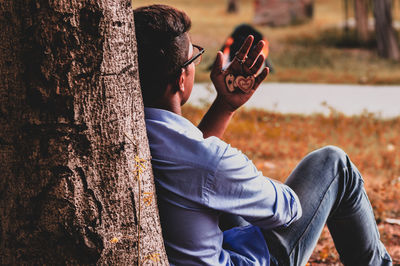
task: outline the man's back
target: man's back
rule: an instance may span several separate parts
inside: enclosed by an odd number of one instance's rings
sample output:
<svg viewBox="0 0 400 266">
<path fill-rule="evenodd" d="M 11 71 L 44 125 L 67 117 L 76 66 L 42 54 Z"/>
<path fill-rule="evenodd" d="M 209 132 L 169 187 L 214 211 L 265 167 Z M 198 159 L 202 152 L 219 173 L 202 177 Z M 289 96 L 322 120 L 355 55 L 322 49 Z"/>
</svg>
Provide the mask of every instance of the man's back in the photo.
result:
<svg viewBox="0 0 400 266">
<path fill-rule="evenodd" d="M 203 192 L 206 186 L 207 176 L 216 165 L 218 156 L 223 150 L 218 151 L 218 147 L 209 143 L 210 150 L 214 148 L 213 152 L 207 150 L 207 145 L 203 140 L 201 132 L 192 130 L 186 127 L 172 128 L 177 125 L 181 125 L 182 121 L 173 120 L 175 117 L 165 111 L 146 109 L 146 122 L 152 154 L 152 162 L 156 180 L 158 201 L 163 230 L 164 238 L 171 264 L 189 265 L 198 264 L 205 261 L 212 262 L 218 260 L 222 245 L 222 233 L 218 228 L 218 213 L 214 211 L 208 211 L 205 205 L 206 199 Z M 171 261 L 175 256 L 180 261 Z M 157 120 L 151 118 L 153 113 Z M 210 155 L 214 155 L 212 159 Z"/>
<path fill-rule="evenodd" d="M 225 265 L 230 264 L 234 257 L 240 256 L 240 260 L 249 263 L 259 262 L 260 258 L 266 262 L 268 251 L 263 237 L 258 228 L 251 226 L 241 230 L 241 241 L 248 239 L 249 243 L 258 243 L 258 250 L 222 250 L 223 239 L 238 232 L 233 231 L 222 233 L 218 226 L 220 214 L 224 212 L 243 216 L 247 221 L 266 229 L 289 223 L 298 215 L 296 201 L 289 188 L 284 185 L 276 183 L 264 177 L 242 153 L 215 137 L 204 139 L 200 130 L 183 117 L 164 110 L 150 108 L 146 108 L 146 122 L 152 156 L 152 162 L 156 180 L 158 201 L 166 248 L 171 264 L 188 265 L 194 264 Z"/>
</svg>

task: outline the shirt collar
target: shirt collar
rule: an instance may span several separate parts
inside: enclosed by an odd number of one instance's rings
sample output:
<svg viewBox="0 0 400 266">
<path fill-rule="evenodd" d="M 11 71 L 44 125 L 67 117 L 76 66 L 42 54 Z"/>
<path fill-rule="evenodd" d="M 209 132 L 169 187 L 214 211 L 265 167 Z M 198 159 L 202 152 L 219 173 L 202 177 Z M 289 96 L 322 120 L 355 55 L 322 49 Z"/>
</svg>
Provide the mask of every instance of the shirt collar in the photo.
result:
<svg viewBox="0 0 400 266">
<path fill-rule="evenodd" d="M 176 131 L 183 132 L 193 137 L 198 138 L 203 138 L 202 132 L 188 120 L 182 116 L 179 115 L 167 110 L 147 107 L 144 108 L 145 113 L 145 117 L 146 121 L 151 120 L 157 122 L 165 123 L 166 126 Z"/>
</svg>

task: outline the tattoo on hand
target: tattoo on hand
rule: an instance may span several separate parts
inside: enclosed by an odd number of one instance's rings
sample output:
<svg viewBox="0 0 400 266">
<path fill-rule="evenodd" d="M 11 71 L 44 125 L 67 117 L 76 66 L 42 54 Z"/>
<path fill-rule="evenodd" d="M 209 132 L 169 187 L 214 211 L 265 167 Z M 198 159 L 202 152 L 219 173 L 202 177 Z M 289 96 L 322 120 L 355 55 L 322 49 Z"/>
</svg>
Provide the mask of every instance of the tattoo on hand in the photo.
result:
<svg viewBox="0 0 400 266">
<path fill-rule="evenodd" d="M 241 75 L 235 76 L 232 74 L 227 74 L 225 77 L 225 81 L 227 88 L 229 92 L 233 92 L 238 89 L 245 93 L 249 93 L 253 88 L 255 83 L 255 78 L 253 75 L 245 77 Z"/>
</svg>

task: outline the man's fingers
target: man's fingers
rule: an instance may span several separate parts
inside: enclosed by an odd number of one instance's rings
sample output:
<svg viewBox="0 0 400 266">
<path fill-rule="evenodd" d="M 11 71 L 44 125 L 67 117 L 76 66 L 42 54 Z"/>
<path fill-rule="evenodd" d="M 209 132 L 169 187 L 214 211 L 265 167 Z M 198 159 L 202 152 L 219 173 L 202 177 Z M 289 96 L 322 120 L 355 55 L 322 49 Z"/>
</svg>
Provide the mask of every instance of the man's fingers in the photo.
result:
<svg viewBox="0 0 400 266">
<path fill-rule="evenodd" d="M 247 55 L 254 39 L 255 38 L 251 35 L 249 35 L 246 39 L 241 47 L 237 53 L 236 56 L 237 59 L 241 60 L 245 59 L 245 58 Z"/>
<path fill-rule="evenodd" d="M 254 63 L 255 60 L 258 59 L 259 54 L 261 53 L 265 45 L 265 42 L 261 40 L 261 41 L 257 43 L 257 44 L 252 50 L 249 54 L 247 59 L 245 63 L 246 66 L 250 68 Z"/>
<path fill-rule="evenodd" d="M 265 60 L 263 55 L 261 55 L 263 54 L 259 55 L 256 61 L 253 66 L 249 69 L 250 74 L 253 75 L 257 73 L 259 71 L 263 64 Z"/>
<path fill-rule="evenodd" d="M 258 76 L 256 76 L 255 80 L 255 84 L 254 89 L 256 89 L 267 76 L 269 73 L 269 68 L 267 67 L 266 66 Z"/>
<path fill-rule="evenodd" d="M 223 55 L 221 51 L 220 50 L 217 54 L 215 61 L 213 65 L 211 73 L 211 77 L 218 75 L 222 70 L 223 64 Z"/>
</svg>

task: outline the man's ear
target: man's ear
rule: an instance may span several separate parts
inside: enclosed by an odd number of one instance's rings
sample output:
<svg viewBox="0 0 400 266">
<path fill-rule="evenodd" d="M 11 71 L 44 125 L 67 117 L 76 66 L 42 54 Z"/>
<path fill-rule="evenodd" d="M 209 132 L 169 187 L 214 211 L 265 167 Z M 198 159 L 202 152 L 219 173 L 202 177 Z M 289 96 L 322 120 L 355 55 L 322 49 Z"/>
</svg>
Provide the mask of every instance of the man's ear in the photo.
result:
<svg viewBox="0 0 400 266">
<path fill-rule="evenodd" d="M 185 75 L 185 70 L 186 69 L 182 68 L 180 76 L 179 76 L 177 81 L 178 85 L 177 83 L 179 90 L 179 91 L 184 92 L 185 88 L 184 89 Z"/>
<path fill-rule="evenodd" d="M 180 75 L 176 77 L 174 81 L 170 83 L 169 82 L 168 88 L 166 92 L 168 91 L 168 93 L 175 94 L 179 92 L 184 92 L 185 73 L 185 72 L 184 68 L 183 70 L 182 68 Z"/>
</svg>

